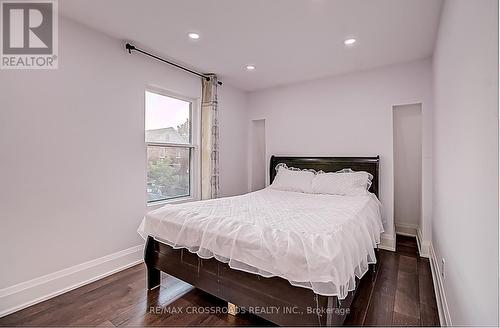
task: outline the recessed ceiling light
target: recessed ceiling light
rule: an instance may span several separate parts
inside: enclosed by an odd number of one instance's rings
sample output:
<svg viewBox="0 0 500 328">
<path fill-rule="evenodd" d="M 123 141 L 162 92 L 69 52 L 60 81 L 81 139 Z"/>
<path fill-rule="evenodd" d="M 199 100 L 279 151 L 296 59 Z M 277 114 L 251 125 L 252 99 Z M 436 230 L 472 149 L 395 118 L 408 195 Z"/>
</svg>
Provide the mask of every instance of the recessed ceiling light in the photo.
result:
<svg viewBox="0 0 500 328">
<path fill-rule="evenodd" d="M 252 71 L 256 69 L 255 65 L 247 65 L 246 68 L 247 69 L 245 70 Z"/>
<path fill-rule="evenodd" d="M 356 43 L 356 39 L 352 38 L 349 38 L 344 40 L 344 44 L 347 46 L 351 46 L 355 44 Z"/>
<path fill-rule="evenodd" d="M 189 38 L 193 40 L 196 40 L 200 38 L 200 35 L 199 34 L 194 32 L 189 32 L 191 33 L 188 33 Z"/>
</svg>

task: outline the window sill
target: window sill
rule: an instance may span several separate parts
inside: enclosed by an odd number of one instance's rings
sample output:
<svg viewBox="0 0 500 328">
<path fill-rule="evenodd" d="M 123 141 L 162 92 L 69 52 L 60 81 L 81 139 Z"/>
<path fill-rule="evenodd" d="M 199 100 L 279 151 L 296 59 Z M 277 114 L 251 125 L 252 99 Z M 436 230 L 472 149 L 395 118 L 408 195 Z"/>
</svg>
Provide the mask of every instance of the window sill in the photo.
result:
<svg viewBox="0 0 500 328">
<path fill-rule="evenodd" d="M 188 197 L 182 197 L 171 199 L 156 202 L 148 203 L 147 202 L 147 207 L 150 208 L 158 208 L 165 205 L 170 204 L 176 204 L 190 202 L 199 200 L 195 197 L 191 196 L 186 196 Z"/>
</svg>

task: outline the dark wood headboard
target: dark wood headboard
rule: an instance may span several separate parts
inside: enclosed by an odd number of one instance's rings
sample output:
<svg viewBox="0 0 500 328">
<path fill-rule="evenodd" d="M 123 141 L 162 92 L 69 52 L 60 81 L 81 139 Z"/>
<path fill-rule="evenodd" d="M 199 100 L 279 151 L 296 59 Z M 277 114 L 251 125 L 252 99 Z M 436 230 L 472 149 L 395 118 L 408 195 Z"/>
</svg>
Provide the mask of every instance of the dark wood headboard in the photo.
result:
<svg viewBox="0 0 500 328">
<path fill-rule="evenodd" d="M 280 163 L 284 163 L 289 167 L 293 167 L 303 169 L 313 169 L 317 171 L 321 170 L 325 172 L 333 172 L 349 168 L 355 171 L 365 171 L 373 175 L 372 185 L 369 190 L 379 198 L 379 156 L 373 157 L 291 157 L 271 156 L 270 163 L 270 183 L 272 183 L 276 174 L 276 166 Z"/>
</svg>

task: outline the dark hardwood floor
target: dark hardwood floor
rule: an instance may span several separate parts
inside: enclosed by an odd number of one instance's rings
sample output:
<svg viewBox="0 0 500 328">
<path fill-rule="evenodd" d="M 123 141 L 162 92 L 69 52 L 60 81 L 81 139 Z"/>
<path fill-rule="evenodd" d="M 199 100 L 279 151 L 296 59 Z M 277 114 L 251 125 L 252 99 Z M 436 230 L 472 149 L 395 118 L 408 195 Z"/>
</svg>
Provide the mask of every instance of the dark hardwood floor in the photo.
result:
<svg viewBox="0 0 500 328">
<path fill-rule="evenodd" d="M 379 267 L 374 279 L 362 279 L 359 291 L 354 299 L 350 314 L 346 320 L 345 325 L 390 326 L 439 326 L 439 320 L 432 279 L 429 259 L 419 257 L 415 238 L 401 236 L 397 236 L 396 252 L 380 251 L 380 260 Z"/>
<path fill-rule="evenodd" d="M 148 293 L 145 287 L 145 271 L 142 264 L 17 312 L 0 319 L 0 326 L 190 326 L 268 326 L 272 324 L 251 314 L 227 315 L 224 302 L 169 276 L 163 277 L 162 286 Z M 439 326 L 437 308 L 428 259 L 418 257 L 415 238 L 397 236 L 397 252 L 380 251 L 380 262 L 378 270 L 375 274 L 368 273 L 361 281 L 359 289 L 345 323 L 346 325 L 417 326 Z"/>
</svg>

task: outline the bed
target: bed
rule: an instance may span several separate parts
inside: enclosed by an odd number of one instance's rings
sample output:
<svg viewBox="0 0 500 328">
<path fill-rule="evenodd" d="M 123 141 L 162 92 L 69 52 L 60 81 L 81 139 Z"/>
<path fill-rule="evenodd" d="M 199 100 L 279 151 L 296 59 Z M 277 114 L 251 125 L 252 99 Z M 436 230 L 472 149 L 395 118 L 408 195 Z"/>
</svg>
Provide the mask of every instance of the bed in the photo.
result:
<svg viewBox="0 0 500 328">
<path fill-rule="evenodd" d="M 299 169 L 312 169 L 317 171 L 334 172 L 344 169 L 367 172 L 374 176 L 368 195 L 352 197 L 331 195 L 318 195 L 276 190 L 269 188 L 239 196 L 174 205 L 168 205 L 147 214 L 137 231 L 147 240 L 144 255 L 147 270 L 149 290 L 160 285 L 160 271 L 165 272 L 247 311 L 252 312 L 278 325 L 295 326 L 330 326 L 342 324 L 355 294 L 358 280 L 370 269 L 375 270 L 377 248 L 383 228 L 381 223 L 378 198 L 378 181 L 379 157 L 282 157 L 272 156 L 270 163 L 270 183 L 275 177 L 278 164 Z"/>
</svg>

